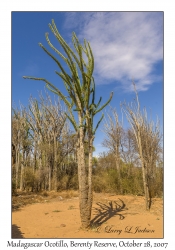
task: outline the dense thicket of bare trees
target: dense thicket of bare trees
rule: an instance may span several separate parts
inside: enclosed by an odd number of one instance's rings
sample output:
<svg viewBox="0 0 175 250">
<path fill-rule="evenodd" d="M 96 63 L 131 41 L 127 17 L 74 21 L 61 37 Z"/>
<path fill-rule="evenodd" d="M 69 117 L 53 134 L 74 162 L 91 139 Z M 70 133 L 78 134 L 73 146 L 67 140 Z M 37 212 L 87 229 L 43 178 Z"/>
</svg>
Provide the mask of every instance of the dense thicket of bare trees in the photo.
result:
<svg viewBox="0 0 175 250">
<path fill-rule="evenodd" d="M 70 130 L 68 122 L 66 120 L 65 112 L 57 99 L 53 104 L 48 94 L 46 100 L 41 95 L 39 101 L 33 98 L 30 99 L 30 103 L 28 108 L 21 107 L 20 109 L 13 108 L 12 125 L 12 155 L 13 177 L 14 185 L 21 190 L 29 187 L 38 191 L 42 189 L 49 190 L 57 190 L 59 186 L 59 180 L 63 171 L 71 156 L 71 163 L 76 165 L 75 149 L 76 137 Z"/>
</svg>

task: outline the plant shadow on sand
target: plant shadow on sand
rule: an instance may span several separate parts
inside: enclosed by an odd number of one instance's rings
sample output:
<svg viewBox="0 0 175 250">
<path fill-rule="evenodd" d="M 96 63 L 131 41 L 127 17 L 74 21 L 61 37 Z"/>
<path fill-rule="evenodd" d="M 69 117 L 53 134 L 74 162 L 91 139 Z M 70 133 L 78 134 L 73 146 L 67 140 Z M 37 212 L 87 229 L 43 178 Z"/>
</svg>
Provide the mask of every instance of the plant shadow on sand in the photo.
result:
<svg viewBox="0 0 175 250">
<path fill-rule="evenodd" d="M 17 225 L 13 224 L 12 227 L 12 239 L 19 239 L 24 238 L 23 235 L 23 233 L 22 233 Z"/>
<path fill-rule="evenodd" d="M 100 202 L 99 202 L 95 204 L 99 206 L 97 208 L 93 208 L 95 216 L 94 217 L 91 221 L 91 227 L 101 226 L 101 225 L 107 221 L 112 217 L 116 216 L 116 215 L 120 217 L 120 220 L 122 220 L 126 217 L 119 212 L 122 212 L 128 210 L 126 207 L 126 204 L 120 199 L 119 198 L 120 203 L 115 201 L 110 201 L 107 205 Z"/>
</svg>

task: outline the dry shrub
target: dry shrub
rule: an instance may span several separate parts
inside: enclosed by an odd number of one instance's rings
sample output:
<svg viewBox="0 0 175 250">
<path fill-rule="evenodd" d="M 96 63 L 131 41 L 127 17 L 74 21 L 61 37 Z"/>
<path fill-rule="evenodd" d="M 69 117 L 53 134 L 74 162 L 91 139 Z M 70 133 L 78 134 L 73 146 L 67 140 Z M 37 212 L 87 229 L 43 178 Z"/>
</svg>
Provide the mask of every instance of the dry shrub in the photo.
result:
<svg viewBox="0 0 175 250">
<path fill-rule="evenodd" d="M 78 190 L 78 175 L 76 174 L 72 176 L 68 175 L 65 175 L 58 181 L 57 188 L 58 191 L 63 190 L 70 190 L 68 189 Z"/>
<path fill-rule="evenodd" d="M 49 195 L 47 191 L 44 191 L 41 195 L 45 197 L 48 197 Z"/>
<path fill-rule="evenodd" d="M 98 193 L 105 192 L 113 192 L 115 188 L 114 187 L 115 183 L 111 180 L 109 173 L 105 172 L 103 172 L 99 175 L 97 175 L 93 176 L 93 190 Z"/>
<path fill-rule="evenodd" d="M 63 198 L 67 198 L 78 197 L 78 191 L 73 190 L 69 190 L 67 191 L 63 191 L 58 194 Z"/>
<path fill-rule="evenodd" d="M 30 188 L 33 189 L 37 178 L 36 177 L 34 173 L 33 174 L 33 169 L 30 167 L 25 167 L 24 172 L 23 180 L 24 182 L 24 186 L 26 190 L 29 190 Z"/>
<path fill-rule="evenodd" d="M 12 180 L 12 195 L 16 195 L 17 191 L 16 187 L 16 183 L 15 180 Z"/>
<path fill-rule="evenodd" d="M 109 193 L 114 192 L 115 194 L 133 194 L 142 195 L 143 193 L 143 186 L 141 173 L 141 169 L 137 169 L 134 171 L 129 175 L 128 174 L 128 168 L 123 168 L 121 168 L 121 180 L 120 178 L 122 189 L 122 193 L 120 187 L 119 178 L 117 170 L 112 168 L 107 170 L 102 171 L 100 174 L 96 174 L 93 178 L 93 183 L 94 191 L 97 192 L 104 192 Z"/>
<path fill-rule="evenodd" d="M 163 195 L 163 168 L 159 167 L 156 168 L 155 178 L 151 178 L 149 182 L 150 182 L 150 189 L 151 197 L 162 197 Z"/>
</svg>

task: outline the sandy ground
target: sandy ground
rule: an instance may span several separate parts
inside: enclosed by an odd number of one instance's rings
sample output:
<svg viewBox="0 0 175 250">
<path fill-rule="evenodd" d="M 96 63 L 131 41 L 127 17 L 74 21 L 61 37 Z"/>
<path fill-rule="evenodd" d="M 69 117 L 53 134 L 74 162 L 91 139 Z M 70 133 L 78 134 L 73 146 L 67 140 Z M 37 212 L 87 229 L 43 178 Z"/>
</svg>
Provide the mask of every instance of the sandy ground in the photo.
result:
<svg viewBox="0 0 175 250">
<path fill-rule="evenodd" d="M 50 200 L 44 199 L 42 203 L 37 203 L 25 206 L 12 212 L 12 238 L 55 238 L 59 239 L 70 238 L 143 238 L 163 238 L 163 200 L 159 198 L 153 199 L 151 211 L 147 212 L 145 210 L 145 206 L 144 197 L 112 195 L 108 194 L 94 194 L 94 198 L 92 214 L 92 226 L 90 230 L 86 231 L 81 230 L 80 225 L 79 202 L 78 197 L 67 198 L 63 198 L 60 196 Z"/>
</svg>

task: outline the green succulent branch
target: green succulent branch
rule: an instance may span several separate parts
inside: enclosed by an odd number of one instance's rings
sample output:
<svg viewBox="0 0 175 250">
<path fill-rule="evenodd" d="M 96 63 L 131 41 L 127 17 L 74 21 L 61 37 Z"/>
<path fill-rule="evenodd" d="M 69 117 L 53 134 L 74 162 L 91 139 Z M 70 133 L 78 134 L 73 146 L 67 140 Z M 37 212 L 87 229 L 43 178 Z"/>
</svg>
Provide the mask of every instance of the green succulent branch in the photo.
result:
<svg viewBox="0 0 175 250">
<path fill-rule="evenodd" d="M 95 135 L 96 131 L 98 128 L 101 122 L 104 117 L 104 115 L 103 113 L 95 128 L 93 132 L 93 135 Z"/>
<path fill-rule="evenodd" d="M 112 99 L 113 95 L 113 93 L 112 91 L 109 99 L 100 109 L 99 109 L 94 112 L 94 116 L 96 114 L 106 107 Z"/>
<path fill-rule="evenodd" d="M 60 96 L 60 97 L 65 103 L 67 107 L 71 108 L 71 104 L 61 92 L 61 91 L 48 81 L 44 78 L 40 78 L 25 76 L 22 77 L 25 79 L 29 79 L 42 81 L 46 82 L 46 87 L 53 92 L 59 96 Z"/>
<path fill-rule="evenodd" d="M 48 33 L 45 34 L 46 40 L 48 44 L 55 53 L 66 63 L 70 70 L 71 75 L 68 74 L 58 59 L 53 55 L 39 42 L 39 45 L 56 63 L 61 71 L 62 72 L 54 71 L 63 81 L 66 89 L 68 93 L 68 97 L 64 96 L 60 90 L 47 80 L 44 78 L 40 78 L 25 76 L 22 78 L 43 81 L 46 83 L 46 87 L 51 91 L 59 96 L 63 100 L 69 111 L 69 115 L 65 114 L 72 124 L 75 130 L 78 131 L 79 127 L 78 123 L 76 123 L 74 116 L 72 112 L 74 111 L 83 114 L 81 127 L 83 126 L 92 130 L 94 135 L 99 125 L 102 120 L 104 115 L 100 119 L 97 124 L 94 130 L 93 129 L 93 119 L 95 115 L 108 105 L 112 98 L 113 92 L 111 94 L 109 100 L 105 104 L 98 108 L 102 100 L 101 96 L 97 104 L 95 104 L 95 82 L 93 77 L 94 63 L 94 58 L 90 44 L 84 38 L 84 43 L 85 44 L 81 45 L 74 31 L 72 37 L 72 42 L 76 52 L 72 50 L 59 33 L 53 19 L 49 27 L 55 36 L 65 53 L 64 56 L 59 50 L 54 47 L 49 38 Z M 84 58 L 84 54 L 87 58 L 86 63 Z M 81 74 L 82 83 L 80 79 L 79 73 Z M 67 101 L 70 97 L 71 102 Z M 75 106 L 74 110 L 72 108 Z M 88 112 L 85 111 L 88 110 Z"/>
</svg>

